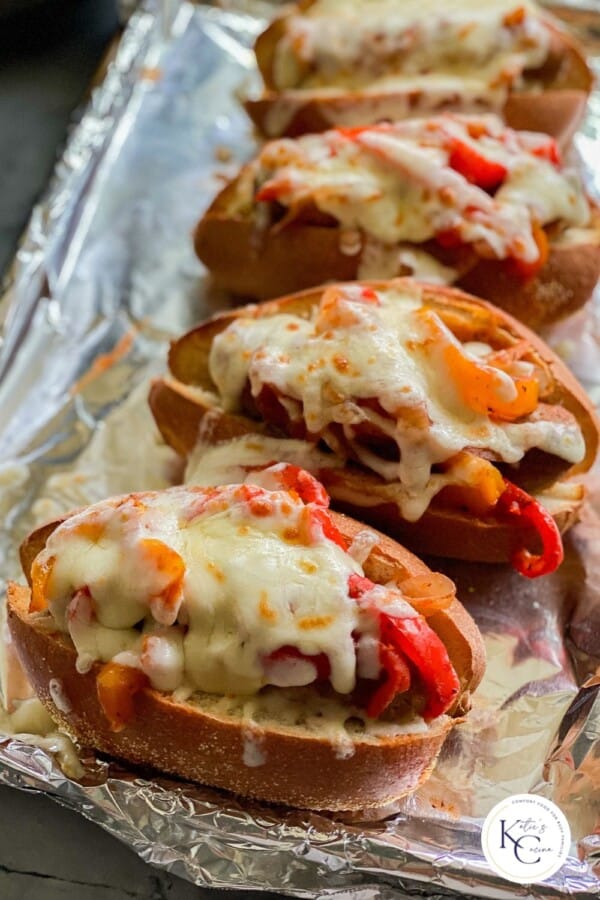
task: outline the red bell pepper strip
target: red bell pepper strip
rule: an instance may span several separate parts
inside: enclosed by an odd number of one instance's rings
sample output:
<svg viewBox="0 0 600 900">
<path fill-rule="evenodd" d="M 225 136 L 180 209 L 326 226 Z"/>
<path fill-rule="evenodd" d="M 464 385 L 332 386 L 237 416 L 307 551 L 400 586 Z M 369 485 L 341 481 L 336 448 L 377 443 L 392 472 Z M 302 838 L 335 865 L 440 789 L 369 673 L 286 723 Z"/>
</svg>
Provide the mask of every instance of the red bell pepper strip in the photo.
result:
<svg viewBox="0 0 600 900">
<path fill-rule="evenodd" d="M 281 469 L 277 468 L 270 473 L 281 485 L 285 490 L 294 491 L 305 504 L 312 503 L 326 509 L 329 505 L 330 499 L 323 485 L 307 471 L 296 465 L 286 463 Z"/>
<path fill-rule="evenodd" d="M 422 715 L 427 722 L 441 715 L 450 708 L 460 690 L 460 684 L 443 642 L 419 614 L 404 618 L 389 615 L 380 609 L 376 609 L 380 631 L 379 661 L 383 672 L 383 679 L 366 703 L 366 714 L 373 718 L 380 716 L 397 695 L 408 690 L 411 685 L 410 662 L 418 673 L 426 692 L 426 704 Z M 330 661 L 325 653 L 309 655 L 290 645 L 285 645 L 271 653 L 266 659 L 272 661 L 291 659 L 307 660 L 315 665 L 318 681 L 326 681 L 330 675 Z M 353 573 L 349 578 L 349 593 L 352 598 L 359 599 L 375 587 L 371 579 Z M 324 510 L 317 511 L 326 515 Z"/>
<path fill-rule="evenodd" d="M 505 489 L 498 500 L 496 509 L 499 515 L 519 524 L 529 525 L 537 532 L 542 544 L 542 552 L 536 556 L 524 547 L 517 548 L 512 555 L 511 563 L 518 572 L 526 577 L 533 578 L 552 573 L 563 562 L 564 554 L 561 536 L 556 523 L 549 512 L 537 501 L 520 488 L 505 480 Z"/>
<path fill-rule="evenodd" d="M 529 151 L 535 156 L 539 158 L 545 159 L 557 166 L 560 166 L 561 162 L 561 155 L 555 140 L 552 138 L 547 138 L 549 139 Z"/>
<path fill-rule="evenodd" d="M 269 202 L 278 201 L 281 196 L 290 192 L 292 188 L 292 184 L 290 180 L 286 178 L 277 178 L 275 177 L 265 182 L 257 191 L 254 198 L 256 202 Z"/>
<path fill-rule="evenodd" d="M 335 543 L 343 550 L 347 552 L 348 545 L 344 537 L 338 529 L 327 510 L 319 507 L 310 509 L 311 526 L 318 524 L 322 530 L 324 536 Z"/>
<path fill-rule="evenodd" d="M 349 594 L 352 599 L 358 599 L 364 594 L 373 589 L 374 583 L 368 578 L 354 573 L 349 576 L 348 583 Z"/>
<path fill-rule="evenodd" d="M 361 299 L 367 302 L 374 303 L 378 305 L 381 305 L 379 298 L 375 291 L 371 288 L 367 287 L 363 287 L 360 293 Z"/>
<path fill-rule="evenodd" d="M 538 224 L 534 222 L 532 230 L 533 237 L 538 249 L 538 257 L 530 263 L 521 259 L 512 258 L 507 261 L 509 271 L 525 282 L 534 278 L 547 261 L 549 256 L 550 251 L 548 237 L 544 229 Z"/>
<path fill-rule="evenodd" d="M 285 464 L 280 467 L 276 463 L 257 469 L 264 472 L 275 485 L 268 484 L 266 489 L 260 485 L 244 484 L 237 489 L 236 495 L 247 504 L 251 513 L 259 517 L 271 515 L 274 509 L 274 502 L 268 490 L 281 488 L 299 497 L 306 505 L 298 522 L 298 526 L 287 537 L 294 542 L 298 541 L 309 546 L 319 539 L 321 533 L 345 551 L 348 549 L 347 541 L 337 527 L 327 509 L 330 499 L 323 485 L 307 471 L 293 464 Z"/>
<path fill-rule="evenodd" d="M 338 134 L 348 139 L 353 140 L 365 132 L 384 132 L 389 131 L 393 128 L 391 123 L 381 122 L 383 123 L 358 126 L 337 127 L 335 130 Z"/>
<path fill-rule="evenodd" d="M 460 691 L 460 681 L 450 660 L 444 643 L 421 616 L 399 618 L 381 612 L 380 623 L 381 642 L 393 645 L 414 665 L 418 672 L 426 692 L 426 703 L 422 718 L 429 721 L 445 713 L 451 706 Z"/>
<path fill-rule="evenodd" d="M 436 718 L 450 708 L 460 690 L 460 683 L 448 655 L 445 645 L 421 615 L 401 618 L 390 615 L 377 608 L 380 632 L 380 661 L 386 673 L 386 681 L 377 690 L 367 705 L 367 714 L 372 715 L 369 710 L 376 709 L 380 715 L 398 693 L 407 689 L 403 672 L 407 660 L 414 666 L 420 677 L 426 693 L 426 704 L 422 715 L 426 721 Z M 375 586 L 369 579 L 358 575 L 350 575 L 349 580 L 349 596 L 359 599 Z M 398 685 L 398 690 L 392 692 L 392 684 Z"/>
<path fill-rule="evenodd" d="M 486 190 L 494 190 L 503 182 L 507 173 L 506 167 L 497 161 L 491 160 L 484 156 L 468 143 L 452 137 L 449 160 L 449 166 L 461 174 L 469 181 Z M 382 132 L 389 131 L 392 126 L 388 123 L 382 123 L 378 125 L 346 127 L 336 129 L 338 134 L 350 140 L 354 140 L 360 137 L 364 132 Z M 472 136 L 477 137 L 485 133 L 485 128 Z"/>
<path fill-rule="evenodd" d="M 381 644 L 379 648 L 379 662 L 385 674 L 385 679 L 377 688 L 368 701 L 365 709 L 368 716 L 376 719 L 390 704 L 397 695 L 408 690 L 411 683 L 410 670 L 403 656 L 399 654 L 396 647 Z"/>
<path fill-rule="evenodd" d="M 461 236 L 458 228 L 449 228 L 437 232 L 435 236 L 436 240 L 443 249 L 456 249 L 464 245 L 464 242 Z"/>
<path fill-rule="evenodd" d="M 470 182 L 483 189 L 492 191 L 499 187 L 505 178 L 507 173 L 506 167 L 496 161 L 487 158 L 478 152 L 476 148 L 465 142 L 454 139 L 451 146 L 449 158 L 450 167 L 461 174 Z"/>
</svg>

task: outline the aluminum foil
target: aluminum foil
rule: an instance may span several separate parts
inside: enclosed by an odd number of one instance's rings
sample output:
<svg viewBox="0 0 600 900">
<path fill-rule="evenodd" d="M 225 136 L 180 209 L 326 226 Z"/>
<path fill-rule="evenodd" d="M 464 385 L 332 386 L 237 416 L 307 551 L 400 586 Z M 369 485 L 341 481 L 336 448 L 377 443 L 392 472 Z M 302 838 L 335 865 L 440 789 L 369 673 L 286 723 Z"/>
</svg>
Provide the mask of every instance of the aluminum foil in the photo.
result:
<svg viewBox="0 0 600 900">
<path fill-rule="evenodd" d="M 234 95 L 257 84 L 251 45 L 262 24 L 262 5 L 226 3 L 221 8 L 149 0 L 131 17 L 113 65 L 68 144 L 48 194 L 34 214 L 14 264 L 11 285 L 1 302 L 2 340 L 0 347 L 0 579 L 18 578 L 17 542 L 39 521 L 110 494 L 166 486 L 179 476 L 176 459 L 158 440 L 145 400 L 150 377 L 164 369 L 167 340 L 229 301 L 209 288 L 191 247 L 190 230 L 222 182 L 254 150 L 251 129 Z M 489 657 L 488 671 L 467 722 L 453 731 L 431 781 L 378 822 L 360 822 L 236 801 L 220 792 L 122 768 L 84 752 L 82 776 L 67 777 L 48 747 L 7 736 L 0 743 L 0 781 L 16 787 L 40 790 L 111 831 L 145 859 L 201 885 L 278 891 L 301 896 L 384 900 L 424 894 L 432 898 L 458 894 L 489 898 L 599 896 L 600 884 L 600 660 L 600 488 L 592 482 L 588 509 L 566 541 L 566 562 L 555 575 L 530 583 L 502 567 L 432 561 L 457 580 L 460 595 L 483 629 Z M 490 872 L 480 847 L 480 826 L 488 810 L 504 796 L 525 791 L 540 793 L 558 802 L 569 820 L 574 839 L 567 864 L 547 882 L 523 887 L 503 881 Z M 553 340 L 600 402 L 600 331 L 597 303 L 556 330 Z M 597 169 L 600 94 L 595 96 L 575 148 L 591 189 L 600 194 Z M 593 22 L 583 16 L 578 22 L 591 43 Z"/>
</svg>

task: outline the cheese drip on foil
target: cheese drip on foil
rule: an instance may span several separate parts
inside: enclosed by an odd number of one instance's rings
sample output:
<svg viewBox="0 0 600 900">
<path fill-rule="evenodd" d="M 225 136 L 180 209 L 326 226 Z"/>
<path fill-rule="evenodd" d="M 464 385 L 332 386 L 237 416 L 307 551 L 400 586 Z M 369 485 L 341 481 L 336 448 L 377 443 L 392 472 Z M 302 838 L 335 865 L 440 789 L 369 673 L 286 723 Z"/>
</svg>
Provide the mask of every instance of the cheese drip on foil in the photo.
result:
<svg viewBox="0 0 600 900">
<path fill-rule="evenodd" d="M 462 345 L 431 309 L 427 311 L 442 336 L 433 340 L 429 318 L 422 316 L 423 306 L 418 285 L 406 286 L 376 291 L 375 300 L 365 300 L 361 285 L 334 286 L 326 291 L 311 320 L 284 313 L 272 316 L 235 318 L 213 341 L 209 362 L 210 372 L 226 412 L 242 411 L 242 395 L 248 382 L 253 396 L 258 397 L 265 386 L 274 391 L 293 422 L 304 422 L 314 441 L 320 439 L 338 453 L 340 444 L 330 426 L 340 426 L 353 457 L 393 486 L 393 498 L 405 519 L 416 520 L 422 515 L 437 492 L 452 481 L 452 476 L 433 469 L 466 448 L 487 451 L 507 463 L 518 463 L 527 451 L 535 447 L 573 463 L 582 461 L 586 448 L 578 422 L 539 419 L 510 422 L 497 421 L 466 406 L 444 358 L 444 348 L 453 344 L 468 358 L 481 358 L 481 345 Z M 398 460 L 384 458 L 360 439 L 365 425 L 373 425 L 397 446 Z M 507 401 L 516 397 L 516 387 L 509 374 L 497 371 Z"/>
<path fill-rule="evenodd" d="M 372 611 L 380 602 L 396 617 L 412 617 L 417 615 L 395 586 L 375 587 L 370 610 L 349 596 L 349 576 L 364 573 L 360 564 L 325 534 L 319 517 L 292 492 L 255 489 L 256 475 L 252 487 L 238 484 L 217 489 L 179 488 L 104 501 L 70 517 L 52 533 L 34 566 L 44 576 L 44 593 L 56 627 L 69 633 L 77 651 L 79 672 L 88 671 L 94 661 L 113 661 L 143 670 L 157 689 L 170 692 L 254 695 L 268 684 L 286 687 L 308 685 L 317 679 L 316 665 L 305 658 L 269 658 L 279 649 L 292 646 L 308 657 L 326 653 L 330 668 L 329 679 L 334 690 L 345 695 L 354 689 L 358 673 L 379 671 L 377 617 Z M 356 640 L 372 654 L 357 664 Z"/>
<path fill-rule="evenodd" d="M 286 17 L 283 34 L 275 47 L 272 70 L 273 86 L 277 89 L 317 89 L 323 86 L 362 90 L 392 75 L 409 77 L 433 72 L 453 78 L 477 78 L 490 96 L 505 97 L 510 87 L 521 83 L 524 71 L 539 68 L 547 59 L 551 43 L 551 33 L 532 3 L 512 0 L 445 0 L 444 4 L 436 0 L 318 0 L 300 15 Z"/>
<path fill-rule="evenodd" d="M 532 264 L 540 258 L 540 249 L 535 237 L 535 227 L 559 221 L 564 227 L 582 227 L 590 221 L 590 209 L 577 177 L 535 152 L 549 139 L 533 133 L 510 131 L 497 116 L 472 117 L 444 115 L 431 120 L 417 119 L 393 124 L 353 129 L 348 133 L 338 130 L 293 139 L 281 139 L 267 143 L 251 168 L 253 177 L 260 186 L 257 199 L 272 199 L 291 211 L 312 204 L 319 210 L 334 217 L 347 232 L 358 228 L 369 239 L 390 248 L 403 242 L 419 244 L 449 233 L 462 244 L 474 246 L 479 255 L 500 259 L 517 259 Z M 493 195 L 452 168 L 453 148 L 460 147 L 464 153 L 501 167 L 505 173 Z"/>
</svg>

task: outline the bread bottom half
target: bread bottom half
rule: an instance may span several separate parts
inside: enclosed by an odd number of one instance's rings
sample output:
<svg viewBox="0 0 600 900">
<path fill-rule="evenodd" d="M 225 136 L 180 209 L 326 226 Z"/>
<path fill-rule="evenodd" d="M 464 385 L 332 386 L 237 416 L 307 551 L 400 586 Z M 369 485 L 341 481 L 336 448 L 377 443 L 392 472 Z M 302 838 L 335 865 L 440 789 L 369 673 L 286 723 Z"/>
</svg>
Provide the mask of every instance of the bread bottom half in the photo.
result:
<svg viewBox="0 0 600 900">
<path fill-rule="evenodd" d="M 401 724 L 366 720 L 359 712 L 334 699 L 318 697 L 311 689 L 283 691 L 277 688 L 267 689 L 259 698 L 227 697 L 197 693 L 184 702 L 147 687 L 136 697 L 134 718 L 121 732 L 112 732 L 99 702 L 96 689 L 97 663 L 84 675 L 76 671 L 76 650 L 67 635 L 47 629 L 38 615 L 29 614 L 29 589 L 11 584 L 8 595 L 8 623 L 24 667 L 39 698 L 61 728 L 81 744 L 120 759 L 258 800 L 315 810 L 350 811 L 385 807 L 417 788 L 430 775 L 447 734 L 457 720 L 445 715 L 427 725 L 419 717 Z"/>
</svg>

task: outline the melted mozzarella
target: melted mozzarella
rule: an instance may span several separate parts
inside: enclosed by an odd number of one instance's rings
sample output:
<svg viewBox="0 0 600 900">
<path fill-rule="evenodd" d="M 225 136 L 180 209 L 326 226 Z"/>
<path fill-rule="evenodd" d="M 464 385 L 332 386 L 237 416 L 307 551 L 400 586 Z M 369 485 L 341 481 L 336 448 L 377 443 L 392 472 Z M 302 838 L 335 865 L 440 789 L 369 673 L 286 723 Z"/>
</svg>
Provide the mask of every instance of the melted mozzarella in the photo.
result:
<svg viewBox="0 0 600 900">
<path fill-rule="evenodd" d="M 452 284 L 458 276 L 458 272 L 450 267 L 444 265 L 424 250 L 410 246 L 384 244 L 377 241 L 368 240 L 364 243 L 357 275 L 360 280 L 391 279 L 398 275 L 401 271 L 417 279 L 433 284 Z"/>
<path fill-rule="evenodd" d="M 403 259 L 396 257 L 396 272 L 389 272 L 390 253 L 401 242 L 423 243 L 447 231 L 455 235 L 461 243 L 474 245 L 482 254 L 500 259 L 515 258 L 535 263 L 540 252 L 534 236 L 534 225 L 560 222 L 564 227 L 587 225 L 591 214 L 580 183 L 571 173 L 559 171 L 554 164 L 536 154 L 540 136 L 508 130 L 495 115 L 475 118 L 445 115 L 433 120 L 416 119 L 387 126 L 374 126 L 358 130 L 349 136 L 338 131 L 270 142 L 264 147 L 253 166 L 258 183 L 286 207 L 293 208 L 309 202 L 338 221 L 345 232 L 358 230 L 386 251 L 386 275 L 396 274 Z M 453 149 L 457 144 L 467 153 L 501 166 L 506 173 L 494 197 L 451 167 Z M 486 132 L 475 139 L 469 131 L 475 127 Z M 451 270 L 437 273 L 450 281 L 454 275 Z"/>
<path fill-rule="evenodd" d="M 362 567 L 314 524 L 309 508 L 296 495 L 281 491 L 263 491 L 238 485 L 219 489 L 177 488 L 160 493 L 138 495 L 133 499 L 104 501 L 69 519 L 54 531 L 36 562 L 50 570 L 45 589 L 51 615 L 59 628 L 70 634 L 78 653 L 78 671 L 87 671 L 96 659 L 140 668 L 158 690 L 252 695 L 268 684 L 295 686 L 314 682 L 318 671 L 311 661 L 270 654 L 290 645 L 306 656 L 325 654 L 329 660 L 331 685 L 340 693 L 352 692 L 357 678 L 354 634 L 378 635 L 377 617 L 372 611 L 381 601 L 398 616 L 416 615 L 397 589 L 385 588 L 383 600 L 374 595 L 367 606 L 349 597 L 348 581 L 351 574 L 363 575 Z M 175 622 L 167 627 L 156 620 L 156 597 L 173 589 L 167 578 L 174 571 L 182 586 Z M 149 541 L 161 549 L 156 561 L 139 547 Z M 257 507 L 247 499 L 258 493 Z M 182 567 L 172 565 L 176 556 Z"/>
<path fill-rule="evenodd" d="M 358 568 L 340 549 L 328 542 L 312 548 L 287 543 L 268 531 L 254 527 L 242 534 L 231 528 L 227 519 L 215 517 L 205 523 L 202 535 L 202 551 L 227 578 L 226 602 L 217 608 L 214 602 L 215 587 L 213 573 L 200 565 L 190 569 L 188 579 L 191 598 L 188 602 L 189 628 L 184 642 L 187 660 L 186 671 L 192 683 L 210 692 L 254 693 L 264 684 L 265 673 L 262 658 L 283 646 L 293 645 L 306 654 L 328 653 L 331 665 L 331 683 L 336 690 L 346 694 L 355 686 L 355 659 L 352 632 L 358 624 L 357 605 L 348 599 L 347 577 Z M 306 683 L 302 672 L 299 684 Z"/>
<path fill-rule="evenodd" d="M 58 727 L 39 699 L 35 697 L 19 701 L 13 711 L 9 714 L 0 704 L 0 730 L 4 736 L 10 735 L 30 745 L 38 747 L 51 754 L 55 754 L 63 772 L 69 777 L 78 780 L 83 777 L 84 771 L 73 743 L 67 735 L 58 731 Z M 48 686 L 49 695 L 61 713 L 67 716 L 70 709 L 70 702 L 61 689 L 52 680 Z"/>
<path fill-rule="evenodd" d="M 188 459 L 185 474 L 185 483 L 206 486 L 213 486 L 240 483 L 247 480 L 252 469 L 259 469 L 276 460 L 297 465 L 315 475 L 322 469 L 342 468 L 343 461 L 328 453 L 321 452 L 308 442 L 257 435 L 248 435 L 215 445 L 199 441 Z"/>
<path fill-rule="evenodd" d="M 347 501 L 358 507 L 376 506 L 383 502 L 395 504 L 405 519 L 415 521 L 425 512 L 434 496 L 444 487 L 451 484 L 468 484 L 467 480 L 458 481 L 456 471 L 449 474 L 432 474 L 424 490 L 416 494 L 397 481 L 371 483 L 367 492 L 362 481 L 357 489 L 353 487 L 347 476 L 343 479 L 334 479 L 331 484 L 325 473 L 344 467 L 344 458 L 333 454 L 320 452 L 310 442 L 254 435 L 250 438 L 237 438 L 212 446 L 201 441 L 197 444 L 186 469 L 185 483 L 197 485 L 215 485 L 255 480 L 260 469 L 274 459 L 300 465 L 314 475 L 327 481 L 327 488 L 332 500 Z M 360 564 L 362 560 L 358 546 L 348 551 Z M 394 479 L 394 473 L 390 470 L 390 476 Z"/>
<path fill-rule="evenodd" d="M 453 343 L 468 357 L 469 353 L 435 315 L 442 338 L 432 341 L 427 319 L 420 315 L 421 303 L 418 286 L 409 291 L 392 288 L 378 292 L 379 303 L 361 301 L 359 286 L 329 289 L 312 321 L 297 319 L 297 329 L 275 327 L 278 316 L 236 319 L 214 340 L 209 361 L 210 372 L 226 411 L 240 411 L 243 386 L 249 381 L 253 396 L 258 396 L 265 386 L 292 400 L 311 434 L 333 444 L 331 425 L 340 425 L 354 457 L 389 483 L 404 518 L 419 519 L 437 492 L 452 481 L 452 475 L 433 472 L 434 465 L 443 463 L 465 448 L 485 449 L 507 463 L 518 463 L 528 450 L 535 447 L 573 463 L 582 461 L 586 448 L 577 422 L 542 421 L 497 422 L 465 405 L 442 351 Z M 360 441 L 361 425 L 375 423 L 398 447 L 398 461 L 383 458 Z M 514 399 L 516 388 L 511 378 L 498 370 L 499 388 L 507 401 Z M 382 412 L 370 408 L 369 401 L 377 400 Z M 476 359 L 482 348 L 474 347 L 471 356 Z M 287 327 L 293 317 L 281 316 Z M 333 310 L 328 301 L 335 295 Z"/>
<path fill-rule="evenodd" d="M 363 88 L 382 75 L 399 74 L 410 77 L 433 70 L 455 76 L 479 74 L 492 93 L 500 83 L 506 93 L 511 85 L 518 84 L 525 70 L 538 68 L 546 60 L 550 45 L 550 32 L 531 3 L 512 0 L 446 0 L 442 5 L 436 0 L 357 0 L 349 2 L 316 1 L 301 15 L 292 15 L 285 19 L 285 30 L 275 49 L 272 74 L 274 85 L 279 90 L 299 87 L 307 89 L 333 84 L 350 89 Z"/>
</svg>

